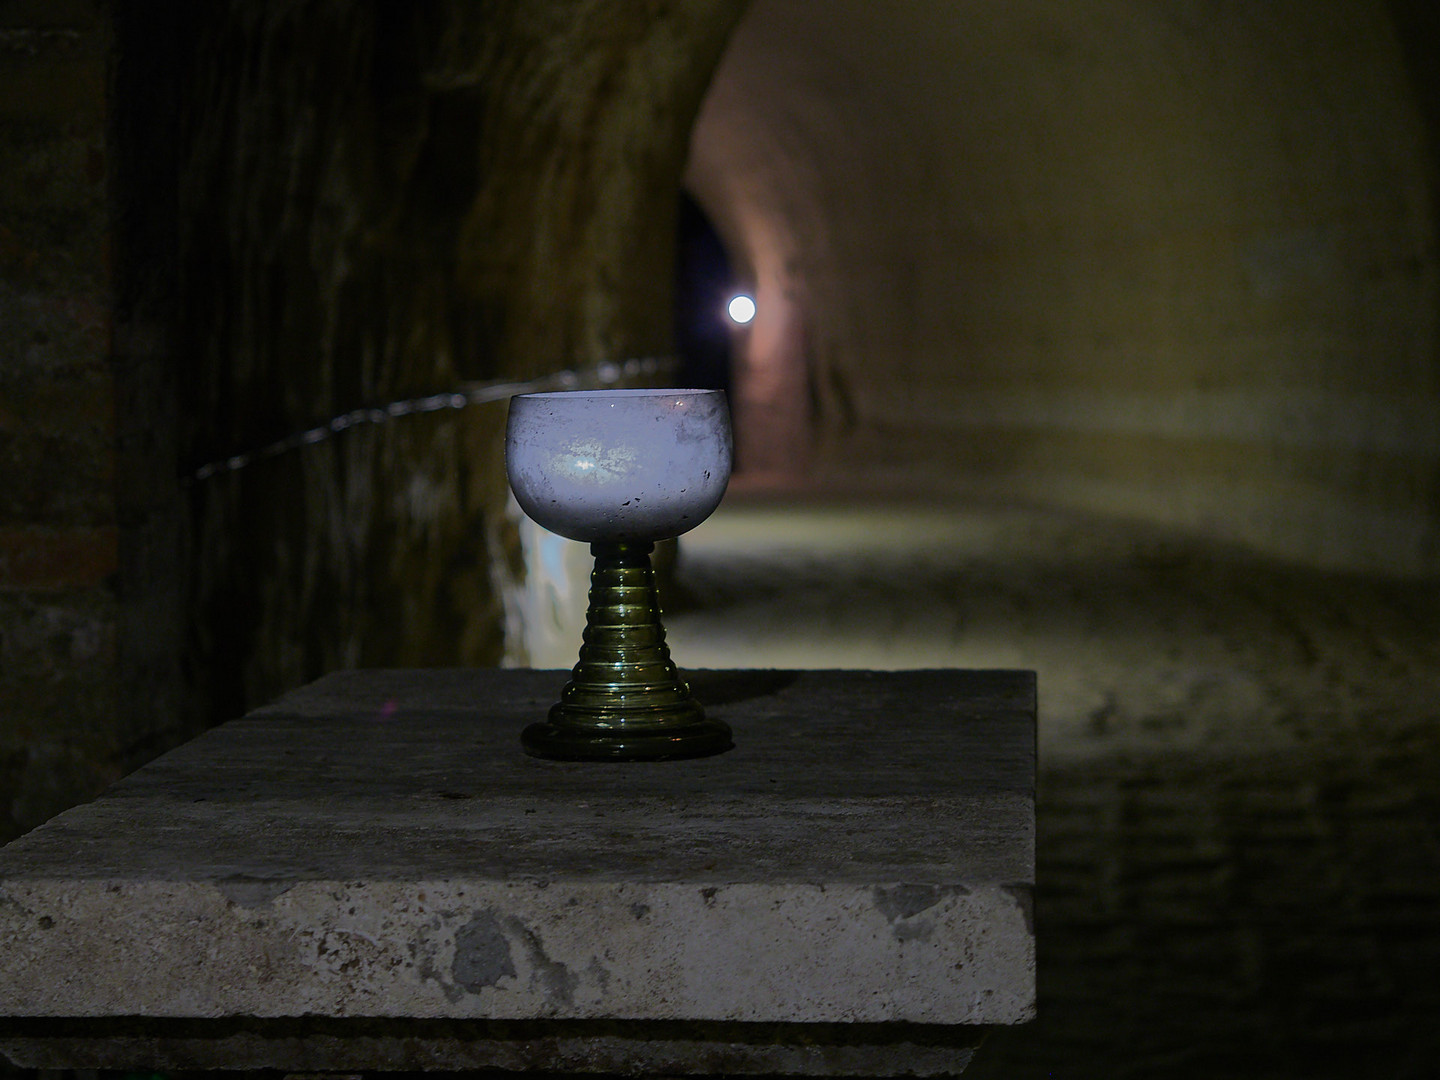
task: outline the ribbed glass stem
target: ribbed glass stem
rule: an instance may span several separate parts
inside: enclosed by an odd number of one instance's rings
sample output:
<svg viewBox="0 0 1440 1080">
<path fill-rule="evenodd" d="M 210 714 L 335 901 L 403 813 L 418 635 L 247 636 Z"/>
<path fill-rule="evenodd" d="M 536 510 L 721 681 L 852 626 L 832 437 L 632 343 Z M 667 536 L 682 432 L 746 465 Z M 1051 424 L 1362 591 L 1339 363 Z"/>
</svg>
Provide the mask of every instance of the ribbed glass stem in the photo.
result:
<svg viewBox="0 0 1440 1080">
<path fill-rule="evenodd" d="M 594 713 L 596 721 L 607 726 L 617 723 L 640 724 L 660 721 L 689 695 L 670 656 L 661 622 L 656 586 L 650 558 L 652 543 L 598 543 L 591 546 L 595 558 L 583 644 L 569 684 L 562 693 L 561 705 Z"/>
<path fill-rule="evenodd" d="M 702 756 L 729 748 L 731 731 L 723 722 L 707 718 L 679 675 L 666 646 L 650 555 L 654 544 L 646 543 L 595 543 L 591 549 L 595 559 L 583 644 L 570 680 L 545 722 L 530 725 L 521 737 L 526 751 L 538 756 L 571 759 L 628 760 Z"/>
</svg>

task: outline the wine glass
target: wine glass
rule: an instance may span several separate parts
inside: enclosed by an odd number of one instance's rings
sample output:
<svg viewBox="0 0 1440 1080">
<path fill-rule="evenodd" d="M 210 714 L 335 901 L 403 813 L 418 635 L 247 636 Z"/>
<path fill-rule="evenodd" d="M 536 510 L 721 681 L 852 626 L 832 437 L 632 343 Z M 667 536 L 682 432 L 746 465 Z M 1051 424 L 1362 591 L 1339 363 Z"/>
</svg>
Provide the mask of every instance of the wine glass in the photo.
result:
<svg viewBox="0 0 1440 1080">
<path fill-rule="evenodd" d="M 704 521 L 720 502 L 731 474 L 732 440 L 728 408 L 723 391 L 694 389 L 607 389 L 518 395 L 511 399 L 506 438 L 506 475 L 520 507 L 536 524 L 570 539 L 589 543 L 595 560 L 582 648 L 571 678 L 545 720 L 526 727 L 521 744 L 531 755 L 568 760 L 655 760 L 704 756 L 732 746 L 729 725 L 707 716 L 679 676 L 665 642 L 650 557 L 655 541 L 681 535 Z"/>
</svg>

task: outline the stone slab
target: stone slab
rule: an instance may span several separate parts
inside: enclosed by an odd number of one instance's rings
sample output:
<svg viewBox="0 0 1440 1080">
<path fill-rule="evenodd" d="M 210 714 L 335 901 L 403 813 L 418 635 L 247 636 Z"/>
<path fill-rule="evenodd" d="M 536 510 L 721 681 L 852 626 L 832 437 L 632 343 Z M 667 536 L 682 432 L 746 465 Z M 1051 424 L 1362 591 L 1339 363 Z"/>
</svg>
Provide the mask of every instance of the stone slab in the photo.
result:
<svg viewBox="0 0 1440 1080">
<path fill-rule="evenodd" d="M 237 1018 L 262 1025 L 328 1017 L 332 1023 L 552 1023 L 551 1045 L 632 1047 L 637 1032 L 586 1031 L 586 1023 L 647 1024 L 653 1046 L 667 1023 L 731 1025 L 699 1041 L 748 1045 L 757 1024 L 811 1032 L 837 1024 L 839 1046 L 874 1025 L 954 1051 L 944 1028 L 1021 1022 L 1033 1016 L 1034 675 L 1023 672 L 692 672 L 695 693 L 735 731 L 735 750 L 699 761 L 625 764 L 555 763 L 523 756 L 517 735 L 551 703 L 566 676 L 559 672 L 470 670 L 338 673 L 198 738 L 0 851 L 0 1016 L 38 1023 L 188 1021 L 208 1040 Z M 0 1033 L 12 1056 L 27 1053 L 12 1021 Z M 501 1045 L 479 1029 L 459 1042 Z"/>
</svg>

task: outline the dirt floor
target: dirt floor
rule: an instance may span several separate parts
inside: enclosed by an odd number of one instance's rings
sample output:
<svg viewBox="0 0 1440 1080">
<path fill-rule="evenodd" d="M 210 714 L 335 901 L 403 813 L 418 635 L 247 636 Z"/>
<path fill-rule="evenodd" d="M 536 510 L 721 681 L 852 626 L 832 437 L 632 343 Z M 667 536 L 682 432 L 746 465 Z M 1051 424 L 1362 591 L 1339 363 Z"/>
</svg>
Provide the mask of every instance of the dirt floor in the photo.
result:
<svg viewBox="0 0 1440 1080">
<path fill-rule="evenodd" d="M 665 618 L 672 650 L 681 667 L 999 667 L 1036 669 L 1040 686 L 1038 840 L 1039 1020 L 993 1034 L 967 1077 L 1429 1077 L 1440 1075 L 1440 584 L 1391 581 L 1296 568 L 1239 550 L 1106 520 L 1016 507 L 840 506 L 736 498 L 681 543 L 676 593 Z"/>
</svg>

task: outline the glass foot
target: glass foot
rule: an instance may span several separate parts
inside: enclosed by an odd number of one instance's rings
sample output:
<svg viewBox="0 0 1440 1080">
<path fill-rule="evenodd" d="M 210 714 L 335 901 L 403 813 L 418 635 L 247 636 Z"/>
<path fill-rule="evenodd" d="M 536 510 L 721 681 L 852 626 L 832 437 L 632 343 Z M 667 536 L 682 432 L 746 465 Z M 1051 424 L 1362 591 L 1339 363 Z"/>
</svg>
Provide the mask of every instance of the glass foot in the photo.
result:
<svg viewBox="0 0 1440 1080">
<path fill-rule="evenodd" d="M 708 756 L 730 749 L 733 744 L 729 727 L 721 721 L 705 718 L 697 705 L 695 719 L 675 718 L 649 728 L 629 723 L 610 728 L 567 722 L 561 705 L 552 708 L 551 719 L 528 726 L 522 734 L 522 746 L 530 755 L 559 760 L 657 761 Z"/>
</svg>

